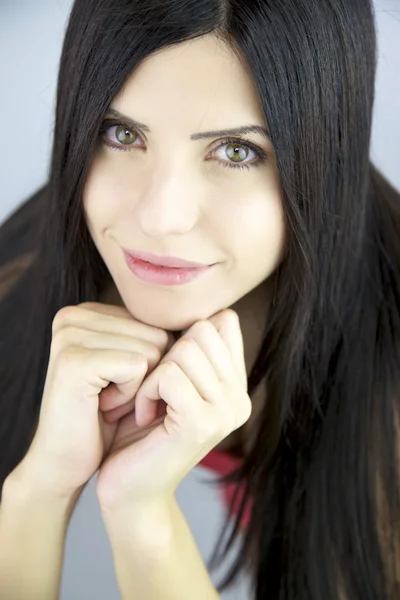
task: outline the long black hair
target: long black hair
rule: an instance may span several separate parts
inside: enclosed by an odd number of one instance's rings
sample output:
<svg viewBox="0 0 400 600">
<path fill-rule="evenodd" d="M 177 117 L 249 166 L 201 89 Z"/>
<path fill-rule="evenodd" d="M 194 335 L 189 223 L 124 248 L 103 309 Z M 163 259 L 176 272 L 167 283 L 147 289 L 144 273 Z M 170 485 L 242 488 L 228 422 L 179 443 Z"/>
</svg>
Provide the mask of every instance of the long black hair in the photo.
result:
<svg viewBox="0 0 400 600">
<path fill-rule="evenodd" d="M 1 483 L 27 452 L 36 428 L 49 355 L 52 319 L 62 306 L 97 300 L 111 276 L 89 235 L 82 206 L 82 193 L 106 109 L 134 69 L 154 51 L 210 33 L 226 42 L 253 77 L 276 154 L 288 232 L 285 257 L 276 272 L 276 295 L 266 318 L 263 343 L 249 377 L 249 395 L 261 383 L 266 389 L 266 407 L 255 425 L 249 454 L 230 478 L 245 487 L 242 506 L 252 498 L 252 515 L 237 559 L 219 590 L 232 582 L 239 569 L 247 567 L 253 575 L 255 600 L 393 600 L 400 596 L 400 195 L 369 160 L 376 63 L 375 14 L 370 0 L 84 0 L 75 0 L 64 39 L 59 73 L 54 134 L 49 181 L 0 228 L 0 266 L 31 250 L 32 260 L 0 303 L 0 471 Z M 210 569 L 229 551 L 229 543 L 220 556 L 218 544 Z M 240 510 L 229 541 L 233 542 L 239 529 Z"/>
</svg>

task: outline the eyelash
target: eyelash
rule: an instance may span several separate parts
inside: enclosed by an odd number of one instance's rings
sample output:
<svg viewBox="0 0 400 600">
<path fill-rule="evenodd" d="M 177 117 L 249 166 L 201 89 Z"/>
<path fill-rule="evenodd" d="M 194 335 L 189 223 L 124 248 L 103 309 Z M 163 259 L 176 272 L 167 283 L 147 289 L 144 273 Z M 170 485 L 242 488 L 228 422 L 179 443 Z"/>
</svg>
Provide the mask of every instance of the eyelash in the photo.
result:
<svg viewBox="0 0 400 600">
<path fill-rule="evenodd" d="M 257 157 L 257 161 L 249 164 L 240 164 L 228 163 L 221 160 L 217 160 L 217 163 L 225 167 L 235 169 L 249 169 L 253 167 L 258 168 L 262 165 L 268 163 L 268 154 L 256 145 L 249 142 L 243 143 L 243 140 L 227 137 L 214 150 L 214 151 L 227 144 L 236 144 L 248 148 L 254 152 Z M 105 134 L 108 129 L 114 126 L 120 126 L 130 130 L 139 134 L 138 130 L 132 128 L 127 124 L 122 121 L 119 121 L 111 119 L 107 119 L 102 122 L 99 135 L 102 139 L 102 143 L 112 150 L 122 151 L 124 152 L 131 151 L 129 147 L 122 147 L 111 144 L 105 140 Z M 135 146 L 131 146 L 133 149 Z"/>
</svg>

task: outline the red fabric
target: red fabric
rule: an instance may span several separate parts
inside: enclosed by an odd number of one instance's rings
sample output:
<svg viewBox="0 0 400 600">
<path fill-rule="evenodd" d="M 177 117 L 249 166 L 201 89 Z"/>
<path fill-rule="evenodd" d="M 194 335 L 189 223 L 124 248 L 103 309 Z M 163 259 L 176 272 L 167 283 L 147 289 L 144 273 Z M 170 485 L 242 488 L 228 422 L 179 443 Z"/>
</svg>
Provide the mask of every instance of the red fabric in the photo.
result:
<svg viewBox="0 0 400 600">
<path fill-rule="evenodd" d="M 218 451 L 214 449 L 201 460 L 199 464 L 216 472 L 223 476 L 232 471 L 240 465 L 242 461 L 241 459 L 233 457 L 226 452 Z M 222 496 L 226 506 L 229 507 L 232 498 L 236 487 L 235 483 L 227 483 L 222 485 Z M 242 519 L 240 523 L 241 529 L 246 528 L 249 522 L 251 513 L 251 502 L 248 502 L 245 507 Z M 236 516 L 238 512 L 238 508 L 242 499 L 244 487 L 242 483 L 236 501 L 233 507 L 233 514 Z"/>
</svg>

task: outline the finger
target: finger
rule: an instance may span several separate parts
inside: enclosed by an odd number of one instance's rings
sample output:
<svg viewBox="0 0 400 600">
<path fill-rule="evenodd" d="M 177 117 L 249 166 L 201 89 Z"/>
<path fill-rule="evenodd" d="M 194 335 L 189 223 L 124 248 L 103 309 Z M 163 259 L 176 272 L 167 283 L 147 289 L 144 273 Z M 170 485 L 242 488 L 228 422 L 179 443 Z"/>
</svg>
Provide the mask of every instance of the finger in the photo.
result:
<svg viewBox="0 0 400 600">
<path fill-rule="evenodd" d="M 99 313 L 110 316 L 119 317 L 137 325 L 136 333 L 142 337 L 146 338 L 146 332 L 148 335 L 148 341 L 156 344 L 165 346 L 169 349 L 175 341 L 174 333 L 161 328 L 138 321 L 127 309 L 123 307 L 93 302 L 85 302 L 78 305 L 79 306 L 95 313 Z M 110 320 L 109 323 L 113 324 L 115 321 Z"/>
<path fill-rule="evenodd" d="M 102 414 L 107 423 L 114 423 L 130 414 L 135 415 L 135 407 L 136 399 L 134 399 L 119 407 L 110 410 L 103 413 Z M 156 420 L 165 414 L 165 410 L 166 404 L 162 399 L 156 403 Z"/>
<path fill-rule="evenodd" d="M 127 381 L 119 384 L 112 381 L 105 386 L 99 397 L 99 409 L 104 410 L 109 410 L 133 398 L 146 373 L 151 371 L 160 362 L 161 354 L 158 347 L 146 341 L 125 335 L 105 334 L 90 330 L 86 332 L 76 327 L 67 327 L 62 331 L 58 332 L 58 337 L 53 339 L 52 355 L 57 357 L 64 352 L 67 347 L 76 346 L 82 349 L 90 350 L 92 354 L 102 351 L 116 352 L 127 351 L 132 355 L 132 369 L 133 377 Z"/>
<path fill-rule="evenodd" d="M 138 392 L 136 397 L 135 404 L 136 421 L 139 426 L 145 426 L 151 423 L 156 418 L 157 412 L 157 404 L 161 399 L 167 404 L 166 410 L 169 415 L 174 414 L 178 420 L 184 420 L 188 418 L 189 414 L 198 414 L 201 406 L 205 404 L 193 384 L 177 364 L 173 362 L 164 362 L 156 367 L 156 368 L 143 383 Z"/>
<path fill-rule="evenodd" d="M 114 423 L 126 415 L 134 411 L 135 408 L 136 398 L 133 399 L 117 407 L 107 411 L 102 411 L 103 416 L 105 420 L 109 423 Z"/>
<path fill-rule="evenodd" d="M 137 320 L 130 314 L 128 310 L 122 307 L 93 302 L 85 302 L 76 306 L 82 310 L 74 311 L 71 317 L 64 317 L 66 322 L 70 321 L 84 329 L 91 329 L 96 328 L 97 332 L 123 334 L 139 338 L 154 344 L 163 349 L 170 343 L 170 336 L 165 330 L 149 325 L 143 323 Z"/>
<path fill-rule="evenodd" d="M 103 390 L 101 392 L 99 396 L 99 409 L 103 411 L 109 411 L 126 404 L 133 399 L 142 383 L 147 371 L 145 367 L 138 363 L 137 370 L 131 380 L 123 384 L 118 385 L 112 382 Z"/>
<path fill-rule="evenodd" d="M 214 325 L 210 320 L 204 320 L 196 322 L 185 334 L 183 338 L 190 338 L 194 339 L 205 355 L 208 359 L 214 370 L 218 378 L 222 382 L 229 382 L 240 381 L 240 376 L 237 371 L 237 367 L 233 362 L 233 358 L 227 346 Z"/>
<path fill-rule="evenodd" d="M 160 349 L 157 345 L 133 336 L 111 333 L 104 333 L 92 330 L 83 330 L 82 328 L 74 326 L 67 326 L 53 337 L 51 352 L 53 356 L 59 354 L 66 346 L 80 346 L 84 348 L 95 350 L 99 349 L 116 350 L 126 350 L 143 357 L 143 361 L 147 363 L 150 372 L 160 361 L 163 355 Z"/>
<path fill-rule="evenodd" d="M 244 388 L 247 392 L 248 386 L 248 381 L 245 360 L 243 336 L 242 334 L 239 317 L 237 313 L 231 309 L 225 309 L 217 313 L 208 319 L 213 324 L 228 348 Z"/>
<path fill-rule="evenodd" d="M 98 396 L 110 383 L 114 383 L 122 395 L 126 398 L 131 398 L 135 395 L 138 385 L 137 380 L 141 378 L 146 371 L 146 362 L 142 355 L 122 350 L 104 350 L 100 349 L 92 350 L 78 346 L 70 346 L 59 354 L 54 365 L 54 373 L 55 385 L 60 379 L 63 384 L 63 390 L 67 393 L 64 395 L 79 398 Z"/>
<path fill-rule="evenodd" d="M 160 364 L 171 361 L 178 365 L 192 383 L 203 400 L 212 403 L 218 402 L 221 389 L 221 383 L 212 364 L 199 346 L 194 338 L 190 337 L 183 337 L 178 340 L 174 346 L 161 361 Z"/>
<path fill-rule="evenodd" d="M 93 302 L 87 301 L 76 305 L 79 307 L 95 312 L 117 316 L 132 318 L 131 314 L 125 307 L 107 304 L 98 302 Z"/>
<path fill-rule="evenodd" d="M 143 356 L 139 356 L 136 365 L 136 371 L 133 377 L 126 382 L 118 384 L 111 382 L 108 387 L 102 390 L 99 395 L 99 409 L 102 411 L 107 422 L 111 423 L 118 419 L 125 414 L 133 410 L 135 403 L 135 396 L 143 381 L 147 373 L 147 364 Z"/>
</svg>

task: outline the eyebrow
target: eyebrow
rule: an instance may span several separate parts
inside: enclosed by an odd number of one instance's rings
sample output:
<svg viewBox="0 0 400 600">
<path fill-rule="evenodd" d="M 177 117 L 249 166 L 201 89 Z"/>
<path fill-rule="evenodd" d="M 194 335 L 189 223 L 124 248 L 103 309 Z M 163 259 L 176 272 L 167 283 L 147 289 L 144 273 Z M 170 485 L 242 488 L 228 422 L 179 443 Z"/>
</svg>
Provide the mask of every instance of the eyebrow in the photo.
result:
<svg viewBox="0 0 400 600">
<path fill-rule="evenodd" d="M 195 133 L 190 135 L 191 140 L 207 139 L 222 136 L 226 136 L 235 135 L 239 136 L 251 133 L 259 134 L 268 141 L 272 143 L 268 130 L 262 126 L 256 125 L 248 125 L 244 126 L 241 126 L 229 129 L 217 130 L 212 131 Z M 112 108 L 107 109 L 106 116 L 114 117 L 123 120 L 130 127 L 135 128 L 139 128 L 147 132 L 151 132 L 150 128 L 146 125 L 121 113 L 117 110 Z"/>
</svg>

